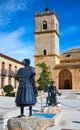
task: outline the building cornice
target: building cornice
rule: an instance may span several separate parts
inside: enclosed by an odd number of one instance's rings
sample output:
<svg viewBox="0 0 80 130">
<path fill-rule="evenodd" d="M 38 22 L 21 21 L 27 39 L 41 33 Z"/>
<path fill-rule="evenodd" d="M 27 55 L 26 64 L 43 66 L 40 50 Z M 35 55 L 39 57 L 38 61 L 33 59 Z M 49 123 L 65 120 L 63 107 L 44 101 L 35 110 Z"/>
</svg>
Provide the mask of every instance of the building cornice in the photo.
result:
<svg viewBox="0 0 80 130">
<path fill-rule="evenodd" d="M 60 60 L 60 63 L 75 63 L 80 62 L 80 59 L 63 59 L 65 60 Z"/>
<path fill-rule="evenodd" d="M 8 56 L 1 53 L 0 52 L 0 57 L 2 57 L 6 59 L 20 64 L 23 65 L 23 63 L 15 59 Z"/>
<path fill-rule="evenodd" d="M 61 63 L 63 64 L 59 64 L 54 67 L 54 69 L 80 69 L 80 63 Z"/>
</svg>

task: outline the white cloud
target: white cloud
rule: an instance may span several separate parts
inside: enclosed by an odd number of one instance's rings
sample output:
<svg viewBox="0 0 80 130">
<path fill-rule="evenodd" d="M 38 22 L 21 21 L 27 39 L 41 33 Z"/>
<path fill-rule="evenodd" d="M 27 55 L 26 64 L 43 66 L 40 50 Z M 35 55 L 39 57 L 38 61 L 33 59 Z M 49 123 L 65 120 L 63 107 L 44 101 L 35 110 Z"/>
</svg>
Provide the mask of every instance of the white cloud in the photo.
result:
<svg viewBox="0 0 80 130">
<path fill-rule="evenodd" d="M 17 59 L 21 61 L 25 58 L 27 57 L 28 59 L 28 56 L 31 60 L 32 66 L 34 63 L 34 46 L 32 42 L 33 41 L 28 41 L 27 43 L 21 40 L 21 36 L 25 35 L 23 34 L 27 34 L 29 35 L 28 29 L 27 32 L 25 27 L 20 27 L 20 28 L 10 33 L 7 33 L 3 32 L 5 33 L 0 32 L 0 53 L 2 53 L 9 56 Z M 5 27 L 5 25 L 7 25 L 12 22 L 12 18 L 15 18 L 13 17 L 17 12 L 18 11 L 22 11 L 27 10 L 32 11 L 32 7 L 34 3 L 37 0 L 0 0 L 0 25 L 1 27 Z"/>
<path fill-rule="evenodd" d="M 33 5 L 36 0 L 0 0 L 0 25 L 8 25 L 6 24 L 10 23 L 14 13 L 16 14 L 17 11 L 27 10 L 32 11 L 33 9 L 32 5 Z"/>
<path fill-rule="evenodd" d="M 31 64 L 33 67 L 34 61 L 34 44 L 30 41 L 29 41 L 26 43 L 20 40 L 20 37 L 26 33 L 26 31 L 24 27 L 22 27 L 17 30 L 8 34 L 4 33 L 0 33 L 0 53 L 2 53 L 9 56 L 21 61 L 25 58 L 30 58 L 31 59 L 31 63 L 33 64 Z"/>
<path fill-rule="evenodd" d="M 1 0 L 0 5 L 0 10 L 3 11 L 13 11 L 22 10 L 26 10 L 30 8 L 30 10 L 33 4 L 36 0 Z"/>
<path fill-rule="evenodd" d="M 80 27 L 76 26 L 72 26 L 67 28 L 66 29 L 61 31 L 60 35 L 63 36 L 75 33 L 76 32 L 79 30 L 80 30 Z"/>
</svg>

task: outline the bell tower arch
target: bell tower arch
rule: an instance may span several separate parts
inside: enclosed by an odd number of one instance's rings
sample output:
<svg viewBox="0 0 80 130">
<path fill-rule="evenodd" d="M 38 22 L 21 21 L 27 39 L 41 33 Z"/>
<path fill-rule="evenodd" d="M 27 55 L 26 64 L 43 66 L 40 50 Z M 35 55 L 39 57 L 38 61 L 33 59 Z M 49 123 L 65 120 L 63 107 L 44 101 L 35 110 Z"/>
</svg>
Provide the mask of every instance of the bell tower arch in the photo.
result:
<svg viewBox="0 0 80 130">
<path fill-rule="evenodd" d="M 51 73 L 53 73 L 52 70 L 53 72 L 53 67 L 57 64 L 59 64 L 60 57 L 59 54 L 59 21 L 57 16 L 55 12 L 50 12 L 48 8 L 43 12 L 37 13 L 35 15 L 35 54 L 34 58 L 35 62 L 35 69 L 37 74 L 39 74 L 39 71 L 36 65 L 36 64 L 44 62 L 49 66 L 50 66 Z"/>
</svg>

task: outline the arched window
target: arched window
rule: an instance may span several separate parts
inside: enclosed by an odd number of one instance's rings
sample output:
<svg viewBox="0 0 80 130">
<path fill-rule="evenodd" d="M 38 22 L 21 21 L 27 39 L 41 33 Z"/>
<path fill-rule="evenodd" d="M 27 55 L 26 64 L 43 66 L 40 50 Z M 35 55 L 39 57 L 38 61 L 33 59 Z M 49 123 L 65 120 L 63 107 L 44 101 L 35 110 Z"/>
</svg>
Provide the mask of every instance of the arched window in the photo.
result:
<svg viewBox="0 0 80 130">
<path fill-rule="evenodd" d="M 47 21 L 44 20 L 43 23 L 43 29 L 47 29 Z"/>
<path fill-rule="evenodd" d="M 47 55 L 47 52 L 44 48 L 43 53 L 43 55 Z"/>
</svg>

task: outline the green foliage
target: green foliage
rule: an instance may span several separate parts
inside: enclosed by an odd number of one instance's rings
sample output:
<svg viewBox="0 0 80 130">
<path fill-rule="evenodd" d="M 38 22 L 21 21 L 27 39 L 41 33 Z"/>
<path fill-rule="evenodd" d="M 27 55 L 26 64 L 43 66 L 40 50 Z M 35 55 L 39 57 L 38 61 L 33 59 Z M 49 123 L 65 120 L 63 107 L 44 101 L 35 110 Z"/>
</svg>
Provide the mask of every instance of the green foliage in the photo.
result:
<svg viewBox="0 0 80 130">
<path fill-rule="evenodd" d="M 15 92 L 10 92 L 12 93 L 6 93 L 6 96 L 15 97 Z"/>
<path fill-rule="evenodd" d="M 40 64 L 37 64 L 38 67 L 41 68 L 42 71 L 41 71 L 39 79 L 38 78 L 37 82 L 39 86 L 38 85 L 39 90 L 47 91 L 47 89 L 51 82 L 50 75 L 49 67 L 47 67 L 47 66 L 44 62 Z"/>
<path fill-rule="evenodd" d="M 13 91 L 13 86 L 11 85 L 8 85 L 4 86 L 3 90 L 4 88 L 4 92 L 9 93 Z"/>
<path fill-rule="evenodd" d="M 6 94 L 6 96 L 9 96 L 14 97 L 15 96 L 15 92 L 12 92 L 14 89 L 12 85 L 6 85 L 6 87 L 5 85 L 3 89 Z"/>
</svg>

